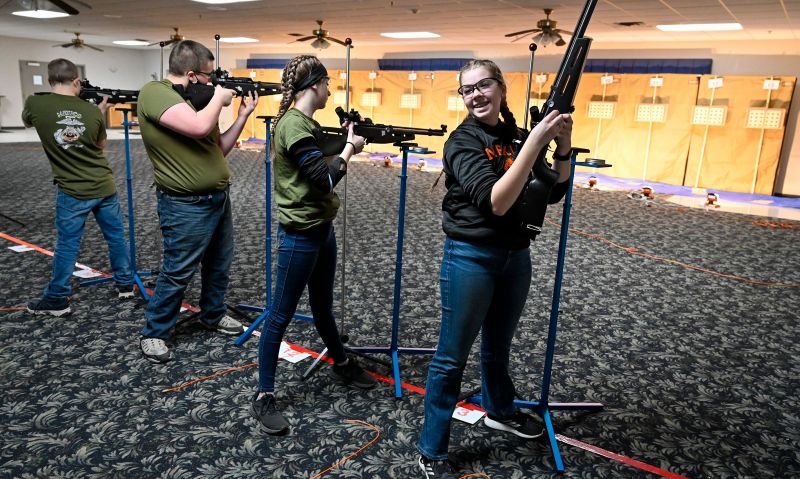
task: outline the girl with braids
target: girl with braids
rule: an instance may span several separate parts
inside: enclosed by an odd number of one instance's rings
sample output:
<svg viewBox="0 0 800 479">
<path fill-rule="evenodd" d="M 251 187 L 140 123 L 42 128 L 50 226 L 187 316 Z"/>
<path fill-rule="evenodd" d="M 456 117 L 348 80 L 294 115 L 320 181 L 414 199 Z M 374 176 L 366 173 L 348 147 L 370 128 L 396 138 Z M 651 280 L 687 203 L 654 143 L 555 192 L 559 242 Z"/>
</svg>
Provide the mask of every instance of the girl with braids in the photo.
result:
<svg viewBox="0 0 800 479">
<path fill-rule="evenodd" d="M 280 345 L 287 326 L 293 317 L 304 289 L 308 286 L 310 306 L 316 328 L 334 361 L 331 374 L 339 382 L 364 389 L 372 388 L 377 382 L 345 353 L 332 311 L 337 248 L 333 225 L 339 205 L 339 198 L 332 190 L 346 173 L 349 159 L 364 148 L 365 139 L 354 134 L 352 125 L 346 122 L 343 126 L 348 129 L 347 142 L 338 157 L 329 162 L 324 158 L 317 139 L 320 126 L 312 117 L 317 110 L 324 108 L 330 95 L 328 71 L 315 56 L 302 55 L 289 60 L 282 74 L 282 101 L 272 125 L 271 151 L 275 183 L 274 195 L 278 213 L 278 234 L 277 277 L 269 316 L 264 323 L 259 345 L 259 386 L 249 411 L 269 434 L 282 434 L 288 432 L 288 423 L 276 406 L 274 391 L 275 375 Z"/>
<path fill-rule="evenodd" d="M 446 234 L 440 277 L 442 316 L 438 346 L 429 368 L 424 406 L 425 416 L 418 447 L 421 454 L 418 463 L 424 478 L 454 478 L 453 464 L 447 460 L 451 417 L 459 397 L 463 372 L 473 343 L 481 330 L 480 360 L 482 381 L 482 405 L 488 413 L 484 421 L 489 428 L 510 432 L 524 438 L 535 438 L 542 434 L 531 416 L 520 411 L 514 405 L 515 390 L 508 370 L 511 341 L 525 304 L 531 279 L 530 241 L 517 213 L 523 188 L 529 181 L 533 164 L 539 152 L 555 139 L 557 147 L 553 156 L 559 176 L 550 197 L 557 202 L 565 193 L 569 179 L 572 121 L 571 116 L 555 111 L 548 115 L 525 137 L 526 132 L 518 128 L 506 102 L 506 86 L 500 69 L 490 60 L 472 60 L 461 69 L 459 90 L 469 115 L 450 135 L 445 145 L 443 162 L 447 191 L 443 201 L 443 229 Z"/>
</svg>

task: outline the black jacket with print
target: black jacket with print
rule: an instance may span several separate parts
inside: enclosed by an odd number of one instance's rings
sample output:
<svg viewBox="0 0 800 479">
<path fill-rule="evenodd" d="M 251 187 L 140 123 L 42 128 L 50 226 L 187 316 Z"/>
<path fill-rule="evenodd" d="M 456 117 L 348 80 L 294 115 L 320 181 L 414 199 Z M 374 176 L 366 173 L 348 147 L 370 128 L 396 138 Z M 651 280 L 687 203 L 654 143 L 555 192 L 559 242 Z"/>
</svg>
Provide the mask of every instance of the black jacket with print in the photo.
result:
<svg viewBox="0 0 800 479">
<path fill-rule="evenodd" d="M 526 139 L 524 130 L 513 131 L 501 122 L 494 126 L 486 125 L 469 116 L 452 132 L 445 144 L 443 164 L 446 181 L 447 192 L 443 200 L 443 230 L 451 238 L 470 243 L 512 249 L 528 248 L 530 240 L 526 232 L 522 229 L 519 211 L 520 198 L 504 216 L 493 215 L 491 205 L 491 191 L 494 185 L 512 164 L 518 149 Z M 566 191 L 568 182 L 556 184 L 551 194 L 551 203 L 560 200 Z M 518 137 L 521 143 L 513 142 Z"/>
</svg>

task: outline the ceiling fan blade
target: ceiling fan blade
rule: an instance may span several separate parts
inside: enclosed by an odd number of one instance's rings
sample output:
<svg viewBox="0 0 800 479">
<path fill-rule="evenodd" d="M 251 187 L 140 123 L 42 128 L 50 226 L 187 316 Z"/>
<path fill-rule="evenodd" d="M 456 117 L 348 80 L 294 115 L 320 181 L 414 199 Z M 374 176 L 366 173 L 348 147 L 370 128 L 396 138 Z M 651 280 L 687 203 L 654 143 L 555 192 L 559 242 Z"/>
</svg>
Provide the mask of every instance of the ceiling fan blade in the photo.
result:
<svg viewBox="0 0 800 479">
<path fill-rule="evenodd" d="M 326 35 L 325 39 L 339 44 L 343 46 L 346 46 L 346 43 L 340 40 L 333 37 L 327 36 Z"/>
<path fill-rule="evenodd" d="M 539 29 L 527 29 L 529 30 L 525 30 L 507 34 L 505 34 L 505 37 L 513 37 L 519 35 L 536 32 L 537 31 L 539 31 Z"/>
<path fill-rule="evenodd" d="M 288 33 L 288 35 L 293 36 L 300 37 L 304 35 L 305 34 L 295 33 Z"/>
<path fill-rule="evenodd" d="M 310 35 L 312 36 L 308 36 L 301 38 L 299 38 L 293 42 L 301 42 L 316 38 L 318 38 L 314 35 Z M 291 43 L 293 43 L 292 41 Z"/>
<path fill-rule="evenodd" d="M 97 51 L 103 52 L 104 50 L 98 47 L 91 45 L 85 44 L 83 45 Z"/>
<path fill-rule="evenodd" d="M 61 0 L 47 0 L 51 3 L 62 10 L 66 13 L 70 15 L 78 15 L 79 11 L 71 6 L 65 2 Z"/>
<path fill-rule="evenodd" d="M 74 3 L 80 4 L 81 6 L 91 10 L 92 8 L 92 6 L 85 2 L 80 0 L 69 0 L 72 1 Z"/>
</svg>

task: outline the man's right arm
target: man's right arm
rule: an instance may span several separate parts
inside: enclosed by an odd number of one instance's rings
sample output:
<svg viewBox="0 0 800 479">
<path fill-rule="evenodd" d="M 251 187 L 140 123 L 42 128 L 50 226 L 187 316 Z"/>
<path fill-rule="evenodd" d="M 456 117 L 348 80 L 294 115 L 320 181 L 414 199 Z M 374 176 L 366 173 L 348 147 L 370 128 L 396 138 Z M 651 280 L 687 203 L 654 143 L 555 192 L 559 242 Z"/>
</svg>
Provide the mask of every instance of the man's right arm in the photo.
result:
<svg viewBox="0 0 800 479">
<path fill-rule="evenodd" d="M 210 102 L 206 107 L 199 111 L 195 111 L 185 102 L 176 104 L 168 108 L 157 121 L 162 125 L 182 135 L 197 139 L 203 138 L 209 134 L 218 123 L 221 109 L 231 103 L 234 91 L 217 86 Z"/>
</svg>

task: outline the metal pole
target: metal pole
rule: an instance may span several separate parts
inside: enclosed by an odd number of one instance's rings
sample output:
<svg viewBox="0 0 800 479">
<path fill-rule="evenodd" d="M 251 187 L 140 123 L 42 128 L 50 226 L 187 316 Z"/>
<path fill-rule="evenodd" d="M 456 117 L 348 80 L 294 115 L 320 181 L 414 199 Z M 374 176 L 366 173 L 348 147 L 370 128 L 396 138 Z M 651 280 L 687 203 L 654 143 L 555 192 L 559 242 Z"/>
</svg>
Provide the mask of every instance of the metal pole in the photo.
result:
<svg viewBox="0 0 800 479">
<path fill-rule="evenodd" d="M 538 46 L 534 43 L 529 44 L 530 54 L 529 71 L 528 73 L 527 90 L 525 106 L 524 115 L 523 128 L 528 129 L 528 119 L 530 104 L 530 99 L 532 80 L 532 75 L 534 60 L 534 53 Z"/>
<path fill-rule="evenodd" d="M 346 271 L 347 249 L 347 204 L 348 200 L 347 185 L 347 180 L 349 175 L 344 175 L 343 198 L 341 202 L 342 212 L 342 253 L 341 286 L 340 311 L 341 321 L 341 335 L 342 343 L 347 343 L 349 338 L 346 333 Z M 345 38 L 346 54 L 346 70 L 345 93 L 345 110 L 349 112 L 350 65 L 350 51 L 352 47 L 352 38 Z"/>
</svg>

